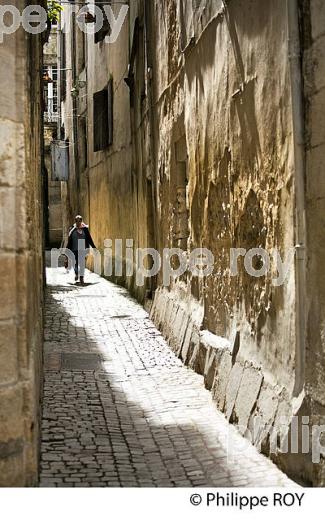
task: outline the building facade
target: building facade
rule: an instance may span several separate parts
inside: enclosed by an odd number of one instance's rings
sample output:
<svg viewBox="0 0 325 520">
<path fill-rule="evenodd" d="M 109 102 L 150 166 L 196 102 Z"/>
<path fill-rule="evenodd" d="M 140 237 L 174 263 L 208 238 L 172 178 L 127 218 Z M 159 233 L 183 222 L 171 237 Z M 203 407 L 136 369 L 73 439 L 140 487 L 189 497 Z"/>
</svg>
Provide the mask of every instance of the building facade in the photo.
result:
<svg viewBox="0 0 325 520">
<path fill-rule="evenodd" d="M 50 32 L 48 41 L 44 46 L 44 61 L 43 68 L 44 74 L 48 74 L 49 82 L 45 82 L 43 86 L 44 118 L 44 160 L 47 176 L 47 198 L 46 202 L 47 210 L 47 246 L 52 247 L 58 247 L 62 244 L 63 230 L 61 192 L 61 181 L 55 179 L 52 173 L 52 164 L 51 143 L 53 139 L 57 139 L 59 130 L 58 126 L 59 116 L 58 96 L 57 43 L 57 32 L 56 25 L 53 25 Z"/>
<path fill-rule="evenodd" d="M 62 70 L 60 91 L 61 137 L 69 148 L 69 176 L 64 195 L 66 229 L 76 213 L 83 213 L 99 250 L 112 247 L 113 260 L 121 256 L 124 269 L 107 276 L 128 287 L 137 298 L 151 308 L 151 316 L 178 356 L 190 367 L 202 374 L 220 409 L 254 443 L 293 476 L 317 485 L 325 482 L 322 458 L 312 462 L 312 426 L 323 426 L 325 401 L 324 376 L 322 253 L 323 208 L 321 170 L 324 136 L 321 114 L 323 103 L 323 26 L 325 6 L 318 0 L 158 0 L 134 0 L 127 5 L 128 13 L 115 40 L 113 26 L 104 25 L 98 34 L 85 34 L 78 25 L 78 9 L 72 5 L 64 9 L 59 36 L 59 66 Z M 155 248 L 163 258 L 164 249 L 183 251 L 187 258 L 197 248 L 213 253 L 213 272 L 203 276 L 189 270 L 165 283 L 162 271 L 140 283 L 136 275 L 136 257 L 129 254 L 130 248 Z M 276 432 L 284 445 L 298 423 L 300 429 L 305 417 L 309 420 L 308 454 L 300 446 L 297 454 L 273 445 Z M 115 20 L 121 13 L 121 2 L 111 2 Z M 95 26 L 90 19 L 84 27 Z M 153 267 L 148 257 L 146 267 Z"/>
<path fill-rule="evenodd" d="M 0 302 L 0 486 L 32 486 L 38 483 L 39 413 L 41 377 L 42 317 L 43 287 L 43 224 L 42 133 L 42 113 L 41 108 L 42 86 L 42 35 L 31 36 L 21 28 L 10 35 L 4 35 L 4 40 L 0 45 L 1 72 L 0 77 L 1 98 L 0 103 L 0 197 L 1 201 L 0 262 L 2 285 Z M 19 0 L 14 4 L 21 12 L 28 4 L 24 1 Z M 7 24 L 11 20 L 8 14 Z"/>
</svg>

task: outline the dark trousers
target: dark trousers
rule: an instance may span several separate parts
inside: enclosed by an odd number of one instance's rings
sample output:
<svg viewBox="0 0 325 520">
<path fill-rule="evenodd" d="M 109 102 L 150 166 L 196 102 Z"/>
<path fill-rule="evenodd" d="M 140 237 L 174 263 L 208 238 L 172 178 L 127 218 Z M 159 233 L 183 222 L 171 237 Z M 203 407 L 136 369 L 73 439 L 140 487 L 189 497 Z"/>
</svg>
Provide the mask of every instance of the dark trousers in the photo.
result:
<svg viewBox="0 0 325 520">
<path fill-rule="evenodd" d="M 81 265 L 79 265 L 79 252 L 77 251 L 73 251 L 73 252 L 75 259 L 75 265 L 74 267 L 75 275 L 78 276 L 79 269 L 80 267 L 80 276 L 83 277 L 84 277 L 85 264 L 85 257 L 82 253 L 81 258 Z"/>
</svg>

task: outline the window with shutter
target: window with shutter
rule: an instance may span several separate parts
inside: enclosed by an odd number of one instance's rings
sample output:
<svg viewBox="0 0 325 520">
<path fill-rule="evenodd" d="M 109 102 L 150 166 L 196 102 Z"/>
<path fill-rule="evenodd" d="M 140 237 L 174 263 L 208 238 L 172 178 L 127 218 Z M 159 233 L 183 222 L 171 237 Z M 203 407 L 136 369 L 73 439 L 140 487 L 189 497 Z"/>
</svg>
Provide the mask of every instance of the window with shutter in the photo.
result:
<svg viewBox="0 0 325 520">
<path fill-rule="evenodd" d="M 93 99 L 93 121 L 94 143 L 94 151 L 96 152 L 109 147 L 113 142 L 113 81 L 111 78 L 106 88 L 94 94 Z"/>
</svg>

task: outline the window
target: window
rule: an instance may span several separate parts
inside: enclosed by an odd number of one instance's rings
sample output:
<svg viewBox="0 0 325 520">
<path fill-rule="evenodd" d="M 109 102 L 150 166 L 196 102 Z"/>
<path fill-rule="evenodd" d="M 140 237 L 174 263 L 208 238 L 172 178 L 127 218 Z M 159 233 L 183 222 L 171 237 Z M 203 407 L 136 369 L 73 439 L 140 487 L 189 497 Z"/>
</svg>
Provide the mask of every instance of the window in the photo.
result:
<svg viewBox="0 0 325 520">
<path fill-rule="evenodd" d="M 85 50 L 85 34 L 82 30 L 78 29 L 77 30 L 77 60 L 77 73 L 78 75 L 84 70 L 86 61 Z"/>
<path fill-rule="evenodd" d="M 93 121 L 94 143 L 94 151 L 96 152 L 104 149 L 110 146 L 113 142 L 113 80 L 111 79 L 106 88 L 94 94 L 93 99 Z"/>
<path fill-rule="evenodd" d="M 80 119 L 79 117 L 79 130 L 78 128 L 79 134 L 78 144 L 79 150 L 79 164 L 80 172 L 83 172 L 87 167 L 88 162 L 87 145 L 87 128 L 86 119 L 85 117 L 81 117 Z"/>
<path fill-rule="evenodd" d="M 44 118 L 46 122 L 53 122 L 57 121 L 58 111 L 58 72 L 56 66 L 44 66 L 43 71 L 44 75 L 47 72 L 49 76 L 53 81 L 44 85 Z"/>
<path fill-rule="evenodd" d="M 102 10 L 103 18 L 103 25 L 101 29 L 95 33 L 94 37 L 95 39 L 95 43 L 98 43 L 104 41 L 105 37 L 111 33 L 111 29 L 105 13 L 103 4 L 103 0 L 95 0 L 95 5 Z M 108 0 L 107 0 L 105 5 L 111 4 L 112 3 Z"/>
</svg>

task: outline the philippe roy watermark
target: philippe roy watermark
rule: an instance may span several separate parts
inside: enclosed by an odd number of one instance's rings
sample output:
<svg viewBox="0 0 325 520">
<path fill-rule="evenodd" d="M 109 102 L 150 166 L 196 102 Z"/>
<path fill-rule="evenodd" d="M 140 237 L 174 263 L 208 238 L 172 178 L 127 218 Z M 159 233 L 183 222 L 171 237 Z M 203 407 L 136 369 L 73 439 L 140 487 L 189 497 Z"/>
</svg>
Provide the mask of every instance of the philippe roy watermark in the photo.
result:
<svg viewBox="0 0 325 520">
<path fill-rule="evenodd" d="M 288 417 L 281 417 L 277 420 L 277 424 L 267 428 L 267 432 L 260 416 L 254 417 L 252 428 L 249 429 L 242 425 L 236 425 L 243 437 L 238 437 L 236 429 L 230 426 L 227 431 L 227 457 L 229 461 L 234 462 L 238 459 L 239 453 L 243 454 L 251 449 L 251 443 L 260 451 L 266 433 L 269 440 L 269 449 L 271 454 L 279 453 L 296 455 L 301 454 L 311 455 L 312 463 L 317 464 L 325 457 L 325 424 L 310 424 L 310 418 L 307 416 L 300 417 L 296 416 L 292 417 L 290 425 L 288 425 Z"/>
<path fill-rule="evenodd" d="M 104 242 L 103 253 L 96 249 L 91 250 L 93 258 L 93 271 L 100 276 L 110 277 L 114 275 L 116 277 L 135 277 L 137 286 L 144 286 L 145 279 L 157 276 L 161 272 L 163 286 L 169 286 L 173 280 L 189 272 L 195 277 L 207 277 L 216 273 L 215 257 L 208 248 L 195 248 L 191 252 L 176 248 L 164 248 L 162 254 L 153 248 L 135 248 L 133 239 L 127 239 L 124 244 L 122 239 L 117 239 L 113 242 L 110 238 Z M 294 260 L 296 250 L 293 246 L 287 251 L 284 258 L 276 248 L 269 251 L 262 248 L 255 248 L 248 250 L 241 248 L 231 248 L 229 252 L 229 272 L 231 277 L 238 276 L 240 267 L 242 263 L 247 274 L 255 278 L 260 278 L 272 272 L 272 285 L 276 287 L 282 286 L 287 278 Z M 70 267 L 75 267 L 76 255 L 67 248 L 51 249 L 51 268 L 58 268 L 60 256 L 65 255 L 68 259 Z M 78 240 L 78 263 L 80 267 L 80 271 L 84 271 L 87 256 L 91 251 L 85 249 L 85 240 Z"/>
<path fill-rule="evenodd" d="M 82 32 L 89 34 L 96 34 L 103 28 L 105 20 L 109 23 L 110 30 L 104 39 L 105 43 L 115 43 L 120 33 L 130 7 L 126 4 L 119 5 L 117 8 L 102 3 L 101 7 L 93 4 L 88 4 L 80 8 L 74 4 L 69 5 L 64 8 L 69 15 L 76 13 L 76 22 Z M 39 5 L 28 5 L 21 13 L 17 7 L 11 5 L 0 6 L 0 43 L 4 42 L 4 35 L 9 35 L 14 33 L 22 26 L 27 33 L 34 34 L 40 34 L 47 30 L 47 26 L 48 16 L 45 8 Z M 68 32 L 71 25 L 67 23 L 66 17 L 63 17 L 61 25 L 62 32 Z M 87 16 L 92 15 L 92 23 L 86 23 Z"/>
</svg>

